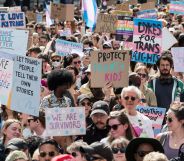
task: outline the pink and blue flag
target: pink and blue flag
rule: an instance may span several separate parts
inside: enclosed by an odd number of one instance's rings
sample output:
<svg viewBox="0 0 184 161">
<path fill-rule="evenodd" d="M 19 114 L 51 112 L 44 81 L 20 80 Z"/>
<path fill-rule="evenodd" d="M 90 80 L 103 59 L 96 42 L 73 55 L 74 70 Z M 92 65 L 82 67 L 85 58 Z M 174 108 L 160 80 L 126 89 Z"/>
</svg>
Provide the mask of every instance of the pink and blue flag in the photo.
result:
<svg viewBox="0 0 184 161">
<path fill-rule="evenodd" d="M 96 0 L 82 0 L 82 6 L 83 14 L 83 18 L 86 23 L 86 25 L 87 27 L 94 28 L 95 24 L 96 26 L 97 12 L 97 7 Z"/>
</svg>

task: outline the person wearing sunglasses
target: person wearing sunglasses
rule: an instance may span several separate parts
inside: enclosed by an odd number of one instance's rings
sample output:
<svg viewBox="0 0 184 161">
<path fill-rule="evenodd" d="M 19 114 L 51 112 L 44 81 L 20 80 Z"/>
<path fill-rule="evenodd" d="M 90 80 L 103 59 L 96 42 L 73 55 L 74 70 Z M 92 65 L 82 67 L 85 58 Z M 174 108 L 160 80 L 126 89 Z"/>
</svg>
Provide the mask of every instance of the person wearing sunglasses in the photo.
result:
<svg viewBox="0 0 184 161">
<path fill-rule="evenodd" d="M 88 144 L 82 141 L 76 141 L 74 142 L 70 145 L 67 147 L 67 153 L 73 156 L 76 160 L 77 161 L 86 161 L 85 155 L 82 153 L 81 154 L 80 147 L 85 146 L 86 147 L 90 147 Z"/>
<path fill-rule="evenodd" d="M 53 53 L 51 56 L 51 62 L 52 70 L 56 69 L 60 69 L 61 67 L 61 56 L 56 53 Z"/>
<path fill-rule="evenodd" d="M 87 127 L 92 124 L 92 120 L 90 116 L 92 105 L 90 96 L 89 96 L 86 94 L 82 94 L 78 96 L 77 100 L 77 104 L 79 107 L 83 106 L 81 107 L 85 107 L 85 111 L 86 121 L 86 125 Z"/>
<path fill-rule="evenodd" d="M 126 149 L 125 155 L 127 160 L 128 161 L 143 161 L 144 157 L 151 152 L 159 152 L 164 154 L 164 150 L 162 146 L 158 140 L 151 138 L 136 138 L 132 140 L 131 140 Z"/>
<path fill-rule="evenodd" d="M 141 79 L 141 83 L 139 88 L 145 97 L 146 98 L 146 102 L 148 105 L 149 106 L 155 106 L 153 107 L 157 106 L 157 102 L 155 94 L 151 89 L 147 87 L 147 84 L 146 86 L 149 77 L 148 74 L 148 70 L 146 66 L 145 65 L 142 65 L 138 66 L 135 70 L 135 72 L 139 75 Z"/>
<path fill-rule="evenodd" d="M 160 141 L 164 148 L 166 156 L 170 159 L 178 156 L 179 149 L 180 147 L 184 142 L 184 104 L 179 102 L 174 102 L 176 103 L 171 104 L 170 108 L 167 113 L 166 118 L 166 122 L 168 129 L 168 131 L 163 133 L 158 134 L 157 139 Z"/>
<path fill-rule="evenodd" d="M 123 137 L 121 137 L 116 139 L 111 143 L 111 147 L 113 155 L 114 161 L 126 161 L 125 153 L 127 145 L 129 144 L 129 141 Z"/>
<path fill-rule="evenodd" d="M 120 111 L 114 111 L 110 113 L 109 117 L 107 122 L 109 130 L 110 130 L 109 132 L 109 136 L 101 140 L 101 142 L 102 142 L 106 143 L 110 145 L 114 139 L 121 138 L 119 137 L 124 137 L 129 140 L 132 140 L 133 139 L 133 135 L 130 122 L 128 118 L 125 113 L 124 113 Z"/>
<path fill-rule="evenodd" d="M 142 94 L 141 92 L 137 87 L 133 86 L 127 86 L 129 87 L 124 87 L 121 93 L 121 97 L 123 106 L 125 107 L 124 110 L 123 110 L 128 117 L 133 128 L 134 135 L 137 137 L 149 137 L 153 138 L 154 136 L 152 125 L 152 123 L 150 119 L 146 116 L 142 114 L 136 110 L 137 104 L 138 106 L 141 100 L 141 96 Z"/>
<path fill-rule="evenodd" d="M 51 139 L 47 139 L 43 140 L 40 144 L 38 148 L 39 150 L 39 161 L 51 161 L 52 159 L 53 158 L 61 153 L 61 148 L 57 142 L 55 140 Z"/>
</svg>

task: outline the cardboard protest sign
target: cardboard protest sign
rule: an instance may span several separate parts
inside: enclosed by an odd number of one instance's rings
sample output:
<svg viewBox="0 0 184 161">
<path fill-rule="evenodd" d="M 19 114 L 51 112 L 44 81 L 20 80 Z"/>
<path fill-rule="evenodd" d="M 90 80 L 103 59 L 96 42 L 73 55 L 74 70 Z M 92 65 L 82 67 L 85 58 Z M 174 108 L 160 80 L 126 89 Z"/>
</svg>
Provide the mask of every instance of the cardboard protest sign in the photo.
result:
<svg viewBox="0 0 184 161">
<path fill-rule="evenodd" d="M 31 58 L 31 57 L 16 56 L 14 63 L 13 76 L 13 86 L 12 91 L 11 108 L 12 110 L 35 116 L 39 115 L 40 98 L 41 84 L 40 86 L 41 78 L 41 73 L 42 63 L 40 59 Z"/>
<path fill-rule="evenodd" d="M 74 50 L 78 51 L 82 53 L 83 49 L 83 44 L 81 43 L 77 43 L 63 40 L 57 39 L 56 42 L 56 51 L 59 55 L 63 56 L 67 56 L 67 55 L 71 54 L 72 50 Z M 80 55 L 81 57 L 84 55 Z"/>
<path fill-rule="evenodd" d="M 29 22 L 34 21 L 36 21 L 36 13 L 35 13 L 32 11 L 27 11 L 26 14 L 26 16 Z"/>
<path fill-rule="evenodd" d="M 135 18 L 134 21 L 134 28 L 133 41 L 134 45 L 133 46 L 132 57 L 132 61 L 144 62 L 145 63 L 155 64 L 158 58 L 162 51 L 162 22 L 154 20 L 148 19 L 141 19 Z"/>
<path fill-rule="evenodd" d="M 110 6 L 115 4 L 116 2 L 113 0 L 106 0 L 107 6 Z"/>
<path fill-rule="evenodd" d="M 4 105 L 7 105 L 9 100 L 10 100 L 11 94 L 12 85 L 13 79 L 13 57 L 10 55 L 1 51 L 0 52 L 0 103 Z"/>
<path fill-rule="evenodd" d="M 117 4 L 116 6 L 116 10 L 127 11 L 129 11 L 129 5 L 131 5 L 127 2 L 124 3 L 120 4 Z"/>
<path fill-rule="evenodd" d="M 155 9 L 150 9 L 152 10 L 145 10 L 137 12 L 137 16 L 138 18 L 142 18 L 147 19 L 145 18 L 152 19 L 157 19 L 157 13 Z"/>
<path fill-rule="evenodd" d="M 9 12 L 21 12 L 21 6 L 13 6 L 15 7 L 10 7 L 9 10 Z"/>
<path fill-rule="evenodd" d="M 118 19 L 116 25 L 116 40 L 120 41 L 124 41 L 131 42 L 133 41 L 133 32 L 134 26 L 133 21 L 133 17 L 127 16 L 118 16 Z"/>
<path fill-rule="evenodd" d="M 152 122 L 155 136 L 160 133 L 162 126 L 163 120 L 165 116 L 166 110 L 166 108 L 153 107 L 149 107 L 137 106 L 136 109 L 141 113 L 148 117 Z"/>
<path fill-rule="evenodd" d="M 28 41 L 28 37 L 29 31 L 25 30 L 10 29 L 4 28 L 0 28 L 0 50 L 6 52 L 6 53 L 22 55 L 26 55 L 27 45 Z"/>
<path fill-rule="evenodd" d="M 8 13 L 9 11 L 9 7 L 0 7 L 0 13 Z"/>
<path fill-rule="evenodd" d="M 24 12 L 16 12 L 14 13 L 0 13 L 0 27 L 5 28 L 25 28 L 26 25 L 25 20 L 25 16 Z"/>
<path fill-rule="evenodd" d="M 162 29 L 162 51 L 168 50 L 169 49 L 175 44 L 178 42 L 177 40 L 169 30 L 165 27 Z M 169 41 L 166 41 L 167 40 Z"/>
<path fill-rule="evenodd" d="M 50 9 L 51 13 L 50 11 L 50 17 L 51 19 L 55 19 L 57 18 L 58 20 L 69 21 L 73 21 L 74 19 L 74 4 L 56 4 L 50 3 L 51 11 Z"/>
<path fill-rule="evenodd" d="M 107 82 L 111 82 L 113 83 L 113 87 L 123 87 L 128 85 L 128 75 L 130 59 L 128 52 L 119 50 L 115 51 L 107 51 L 103 50 L 105 51 L 96 51 L 92 52 L 91 57 L 91 87 L 99 88 L 104 87 L 104 86 Z"/>
<path fill-rule="evenodd" d="M 174 71 L 177 72 L 184 72 L 184 67 L 183 69 L 184 63 L 184 53 L 183 55 L 184 51 L 184 47 L 173 47 L 175 48 L 171 48 L 171 52 L 173 57 L 174 63 Z"/>
<path fill-rule="evenodd" d="M 70 107 L 66 108 L 46 108 L 46 134 L 49 136 L 63 136 L 80 135 L 85 135 L 86 133 L 86 128 L 85 115 L 85 111 L 84 107 Z"/>
<path fill-rule="evenodd" d="M 149 2 L 141 4 L 141 10 L 146 10 L 155 9 L 155 2 Z"/>
<path fill-rule="evenodd" d="M 96 28 L 95 31 L 96 32 L 102 32 L 111 33 L 115 33 L 115 28 L 116 30 L 115 26 L 116 22 L 118 19 L 117 15 L 104 14 L 100 13 L 98 15 Z"/>
<path fill-rule="evenodd" d="M 184 15 L 184 1 L 172 1 L 170 2 L 169 11 L 170 13 Z"/>
</svg>

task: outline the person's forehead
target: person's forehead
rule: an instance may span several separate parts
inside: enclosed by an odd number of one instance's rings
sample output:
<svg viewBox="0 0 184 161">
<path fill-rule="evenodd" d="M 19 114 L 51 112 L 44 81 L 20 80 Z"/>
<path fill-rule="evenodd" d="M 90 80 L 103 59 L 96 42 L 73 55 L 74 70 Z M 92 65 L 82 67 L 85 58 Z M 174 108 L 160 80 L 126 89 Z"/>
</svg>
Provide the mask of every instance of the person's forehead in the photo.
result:
<svg viewBox="0 0 184 161">
<path fill-rule="evenodd" d="M 161 59 L 160 62 L 160 64 L 169 64 L 171 63 L 167 60 Z"/>
<path fill-rule="evenodd" d="M 137 95 L 136 92 L 132 90 L 133 91 L 129 91 L 125 92 L 124 96 L 125 95 L 136 96 Z"/>
<path fill-rule="evenodd" d="M 48 150 L 46 151 L 51 150 L 56 150 L 56 149 L 55 145 L 49 144 L 51 143 L 48 143 L 41 145 L 39 149 L 41 150 L 39 151 L 45 151 Z"/>
<path fill-rule="evenodd" d="M 138 147 L 137 149 L 140 150 L 148 150 L 152 149 L 153 150 L 154 149 L 152 145 L 148 143 L 141 143 Z"/>
</svg>

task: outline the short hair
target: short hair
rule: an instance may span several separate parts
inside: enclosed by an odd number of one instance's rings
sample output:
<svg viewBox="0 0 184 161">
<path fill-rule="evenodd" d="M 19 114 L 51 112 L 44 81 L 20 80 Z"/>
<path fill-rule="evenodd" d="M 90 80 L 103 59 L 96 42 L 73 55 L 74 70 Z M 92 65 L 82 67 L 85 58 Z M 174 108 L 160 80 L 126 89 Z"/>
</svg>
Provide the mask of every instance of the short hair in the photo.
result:
<svg viewBox="0 0 184 161">
<path fill-rule="evenodd" d="M 69 70 L 73 70 L 76 77 L 79 73 L 79 72 L 77 68 L 73 66 L 69 65 L 71 66 L 67 66 L 66 69 Z"/>
<path fill-rule="evenodd" d="M 40 36 L 39 39 L 39 41 L 42 37 L 42 39 L 46 39 L 48 42 L 49 40 L 46 34 L 45 36 L 44 34 Z"/>
<path fill-rule="evenodd" d="M 90 40 L 86 39 L 83 41 L 83 45 L 89 45 L 89 47 L 93 47 L 93 42 Z"/>
<path fill-rule="evenodd" d="M 57 69 L 59 70 L 55 69 L 57 70 L 53 70 L 48 74 L 47 81 L 48 86 L 49 90 L 54 91 L 52 90 L 57 90 L 55 89 L 59 86 L 67 85 L 71 86 L 73 83 L 73 77 L 72 73 L 71 73 L 65 69 Z"/>
<path fill-rule="evenodd" d="M 68 146 L 66 151 L 69 153 L 73 152 L 71 151 L 76 151 L 80 152 L 80 147 L 84 146 L 86 146 L 84 147 L 89 146 L 86 142 L 80 141 L 76 141 L 74 142 L 70 145 Z"/>
<path fill-rule="evenodd" d="M 28 50 L 29 54 L 30 52 L 34 52 L 38 54 L 42 52 L 42 50 L 38 47 L 33 47 Z"/>
<path fill-rule="evenodd" d="M 129 87 L 124 87 L 121 93 L 121 98 L 123 98 L 126 92 L 134 92 L 140 100 L 141 98 L 141 92 L 137 87 L 133 86 L 127 86 Z"/>
<path fill-rule="evenodd" d="M 158 152 L 152 152 L 148 154 L 144 157 L 143 161 L 169 161 L 167 157 L 163 154 Z"/>
<path fill-rule="evenodd" d="M 40 150 L 41 146 L 46 145 L 44 144 L 49 144 L 54 146 L 58 152 L 62 153 L 62 150 L 59 144 L 53 139 L 43 139 L 39 146 L 38 147 L 40 153 Z"/>
<path fill-rule="evenodd" d="M 44 128 L 46 127 L 45 114 L 45 110 L 42 108 L 40 108 L 39 111 L 39 116 L 38 117 L 36 116 L 32 116 L 34 120 L 34 121 L 39 120 L 41 124 Z"/>
<path fill-rule="evenodd" d="M 114 146 L 120 147 L 124 147 L 125 149 L 128 145 L 129 144 L 129 140 L 127 140 L 127 139 L 123 137 L 120 137 L 112 141 L 111 145 L 110 145 L 112 149 Z"/>
<path fill-rule="evenodd" d="M 163 53 L 162 51 L 162 56 L 158 59 L 156 63 L 157 67 L 161 66 L 160 65 L 160 61 L 162 60 L 167 61 L 169 62 L 171 67 L 173 67 L 173 61 L 172 56 L 170 51 L 164 51 Z"/>
</svg>

